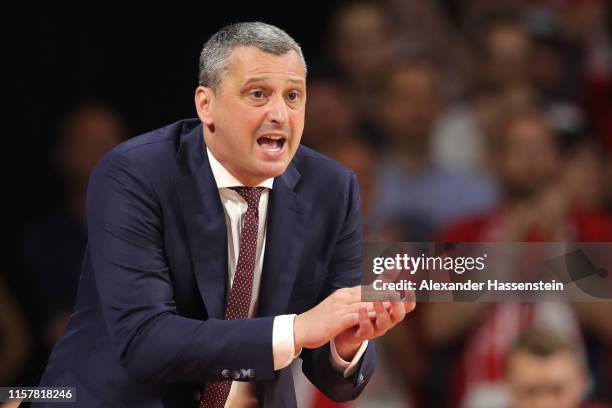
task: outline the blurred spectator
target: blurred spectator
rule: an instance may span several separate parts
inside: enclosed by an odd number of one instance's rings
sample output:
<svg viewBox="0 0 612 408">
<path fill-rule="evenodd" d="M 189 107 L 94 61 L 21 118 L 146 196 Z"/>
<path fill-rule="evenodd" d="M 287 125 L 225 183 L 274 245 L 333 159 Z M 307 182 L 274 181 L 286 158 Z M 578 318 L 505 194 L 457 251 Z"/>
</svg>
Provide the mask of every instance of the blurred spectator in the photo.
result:
<svg viewBox="0 0 612 408">
<path fill-rule="evenodd" d="M 565 173 L 562 163 L 568 164 L 566 157 L 562 159 L 555 133 L 544 115 L 531 111 L 512 113 L 501 127 L 500 132 L 491 142 L 491 161 L 502 191 L 503 199 L 496 210 L 478 217 L 459 223 L 449 229 L 441 237 L 459 241 L 472 241 L 478 239 L 494 241 L 528 241 L 559 240 L 606 241 L 612 239 L 612 230 L 609 218 L 597 208 L 592 211 L 583 211 L 575 206 L 572 201 L 577 199 L 574 178 L 583 176 L 570 165 Z M 578 160 L 579 156 L 569 160 Z M 579 166 L 580 172 L 585 170 Z"/>
<path fill-rule="evenodd" d="M 0 276 L 0 386 L 6 386 L 19 385 L 14 383 L 24 368 L 25 363 L 27 359 L 31 344 L 30 334 L 27 329 L 27 325 L 25 317 L 17 305 L 9 289 L 2 278 Z"/>
<path fill-rule="evenodd" d="M 566 2 L 562 2 L 559 11 L 565 36 L 570 44 L 568 50 L 573 53 L 573 61 L 566 61 L 567 64 L 574 64 L 578 85 L 584 80 L 605 81 L 609 82 L 612 76 L 612 47 L 609 30 L 610 18 L 609 2 L 605 0 L 571 0 Z"/>
<path fill-rule="evenodd" d="M 612 40 L 610 35 L 612 28 L 612 12 L 609 2 L 598 0 L 580 1 L 571 2 L 572 6 L 563 10 L 564 23 L 568 38 L 573 47 L 571 46 L 573 61 L 568 58 L 567 63 L 577 64 L 575 76 L 581 80 L 576 82 L 581 86 L 578 97 L 595 132 L 607 148 L 608 155 L 612 157 Z"/>
<path fill-rule="evenodd" d="M 512 88 L 504 88 L 493 83 L 483 83 L 477 86 L 464 100 L 453 105 L 446 110 L 436 125 L 432 139 L 433 154 L 436 162 L 441 163 L 455 171 L 469 172 L 475 174 L 486 174 L 490 171 L 486 153 L 488 141 L 492 134 L 496 132 L 500 122 L 505 113 L 521 108 L 533 107 L 537 105 L 536 94 L 533 88 L 526 85 Z"/>
<path fill-rule="evenodd" d="M 356 174 L 359 184 L 362 216 L 364 221 L 364 225 L 370 225 L 370 219 L 372 215 L 372 210 L 375 203 L 376 184 L 375 175 L 372 171 L 376 167 L 378 162 L 376 152 L 366 143 L 355 140 L 349 142 L 342 148 L 338 150 L 331 156 L 350 169 Z M 364 234 L 366 239 L 369 237 L 371 232 L 366 227 Z"/>
<path fill-rule="evenodd" d="M 379 2 L 366 0 L 347 3 L 338 8 L 332 18 L 328 54 L 332 63 L 336 65 L 347 84 L 350 94 L 361 120 L 368 121 L 373 119 L 372 105 L 375 93 L 377 81 L 384 73 L 384 69 L 391 60 L 397 45 L 397 40 L 386 9 L 383 4 Z"/>
<path fill-rule="evenodd" d="M 566 41 L 556 23 L 541 22 L 532 29 L 532 40 L 533 51 L 531 54 L 530 73 L 531 79 L 544 99 L 548 100 L 563 99 L 571 98 L 576 90 L 571 87 L 576 85 L 567 80 L 570 74 L 568 65 L 565 62 L 567 46 Z M 546 30 L 539 29 L 543 26 L 552 26 Z"/>
<path fill-rule="evenodd" d="M 348 145 L 354 140 L 360 138 L 357 128 L 357 115 L 351 103 L 350 94 L 344 85 L 332 79 L 311 79 L 308 84 L 308 90 L 305 125 L 302 142 L 306 145 L 326 155 L 332 155 Z"/>
<path fill-rule="evenodd" d="M 431 66 L 424 62 L 411 62 L 395 66 L 390 69 L 379 92 L 380 115 L 382 127 L 386 132 L 389 145 L 378 169 L 376 204 L 373 221 L 373 229 L 383 230 L 385 226 L 392 225 L 404 231 L 394 234 L 402 240 L 428 240 L 438 228 L 455 219 L 490 207 L 495 199 L 494 187 L 489 179 L 461 174 L 433 161 L 431 142 L 432 132 L 442 108 L 439 91 L 437 74 Z"/>
<path fill-rule="evenodd" d="M 575 208 L 567 178 L 561 171 L 562 159 L 555 133 L 543 114 L 528 110 L 511 113 L 501 126 L 499 134 L 491 141 L 491 159 L 503 193 L 502 201 L 496 209 L 482 215 L 461 221 L 441 233 L 440 241 L 460 242 L 565 241 L 612 241 L 612 221 L 598 210 Z M 576 304 L 574 311 L 567 305 L 559 303 L 506 303 L 492 304 L 476 303 L 434 303 L 423 306 L 425 331 L 432 345 L 443 348 L 460 345 L 454 381 L 454 400 L 469 405 L 486 400 L 497 392 L 503 373 L 503 355 L 520 329 L 546 321 L 567 338 L 578 342 L 580 323 L 592 330 L 603 344 L 612 344 L 612 325 L 605 317 L 611 308 L 611 304 Z"/>
<path fill-rule="evenodd" d="M 47 217 L 24 228 L 20 244 L 20 260 L 27 279 L 32 285 L 32 297 L 36 299 L 35 323 L 42 336 L 43 347 L 48 351 L 62 334 L 72 309 L 79 278 L 82 257 L 86 243 L 85 208 L 86 189 L 90 173 L 103 154 L 125 138 L 126 130 L 121 120 L 112 109 L 99 103 L 92 102 L 79 105 L 67 115 L 59 129 L 59 137 L 53 158 L 56 169 L 63 181 L 65 189 L 65 201 Z"/>
<path fill-rule="evenodd" d="M 434 148 L 436 159 L 458 169 L 479 172 L 484 171 L 485 147 L 487 139 L 496 129 L 504 112 L 527 107 L 542 107 L 556 131 L 564 137 L 572 137 L 584 127 L 585 118 L 578 105 L 570 99 L 577 90 L 568 88 L 569 67 L 565 62 L 566 39 L 562 37 L 559 22 L 546 12 L 538 13 L 539 8 L 525 10 L 513 9 L 495 13 L 487 17 L 483 17 L 472 35 L 475 39 L 478 74 L 472 91 L 464 101 L 453 104 L 440 121 L 434 135 Z"/>
<path fill-rule="evenodd" d="M 399 42 L 398 47 L 398 53 L 405 57 L 412 58 L 427 58 L 435 67 L 440 74 L 439 83 L 441 97 L 445 102 L 452 101 L 464 96 L 469 87 L 473 74 L 473 63 L 468 42 L 463 32 L 456 29 L 452 25 L 444 11 L 445 2 L 433 0 L 407 1 L 399 0 L 388 0 L 387 4 L 396 27 L 396 31 Z"/>
<path fill-rule="evenodd" d="M 308 93 L 305 126 L 302 143 L 340 162 L 356 173 L 359 182 L 362 214 L 364 219 L 364 224 L 368 225 L 373 204 L 375 184 L 375 177 L 371 170 L 376 167 L 377 159 L 377 153 L 360 131 L 357 115 L 352 105 L 350 95 L 345 85 L 332 79 L 311 79 L 308 85 Z"/>
<path fill-rule="evenodd" d="M 593 212 L 602 211 L 605 207 L 606 182 L 605 173 L 606 169 L 605 164 L 606 158 L 598 144 L 592 140 L 586 139 L 573 146 L 566 155 L 565 165 L 562 174 L 566 187 L 568 196 L 569 206 L 581 212 Z"/>
<path fill-rule="evenodd" d="M 577 408 L 581 407 L 602 408 L 609 407 L 609 405 L 587 403 L 583 402 L 587 392 L 587 373 L 583 357 L 578 349 L 553 331 L 544 328 L 528 330 L 522 333 L 507 355 L 506 370 L 506 381 L 509 393 L 510 407 L 515 408 Z"/>
<path fill-rule="evenodd" d="M 517 16 L 511 14 L 492 18 L 485 26 L 479 36 L 479 43 L 481 60 L 479 77 L 480 81 L 491 82 L 502 88 L 523 87 L 531 82 L 530 70 L 533 53 L 533 44 L 530 36 L 526 29 L 521 23 Z"/>
</svg>

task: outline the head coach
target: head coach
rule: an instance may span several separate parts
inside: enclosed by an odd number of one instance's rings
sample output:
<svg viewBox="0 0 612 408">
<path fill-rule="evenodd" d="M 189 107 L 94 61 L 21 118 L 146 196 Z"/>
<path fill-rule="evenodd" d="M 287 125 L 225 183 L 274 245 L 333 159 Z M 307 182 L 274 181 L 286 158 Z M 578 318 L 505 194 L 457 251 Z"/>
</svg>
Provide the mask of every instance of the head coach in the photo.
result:
<svg viewBox="0 0 612 408">
<path fill-rule="evenodd" d="M 312 383 L 334 401 L 356 399 L 372 375 L 376 359 L 373 344 L 367 341 L 380 336 L 404 318 L 414 306 L 413 302 L 369 303 L 361 302 L 362 229 L 356 175 L 327 158 L 299 144 L 304 124 L 306 92 L 306 66 L 300 46 L 281 29 L 262 23 L 240 23 L 225 27 L 208 39 L 201 52 L 195 103 L 199 119 L 184 120 L 131 139 L 103 157 L 90 179 L 87 199 L 88 241 L 75 309 L 65 334 L 54 348 L 39 386 L 76 386 L 76 403 L 65 403 L 66 407 L 295 407 L 296 401 L 290 364 L 297 356 L 303 360 L 303 371 Z"/>
</svg>

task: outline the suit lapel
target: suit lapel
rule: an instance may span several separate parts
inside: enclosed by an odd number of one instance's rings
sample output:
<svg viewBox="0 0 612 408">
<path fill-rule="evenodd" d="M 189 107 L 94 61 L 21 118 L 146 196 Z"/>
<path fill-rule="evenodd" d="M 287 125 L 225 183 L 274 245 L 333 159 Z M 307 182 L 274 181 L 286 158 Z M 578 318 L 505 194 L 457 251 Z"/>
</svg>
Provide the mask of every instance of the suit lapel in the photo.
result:
<svg viewBox="0 0 612 408">
<path fill-rule="evenodd" d="M 264 259 L 258 305 L 258 316 L 272 316 L 285 313 L 286 307 L 288 303 L 299 268 L 303 244 L 306 220 L 310 210 L 310 206 L 300 200 L 295 188 L 300 178 L 300 174 L 291 163 L 284 174 L 275 179 L 272 191 L 270 193 L 270 201 L 268 211 L 267 232 Z"/>
<path fill-rule="evenodd" d="M 177 158 L 182 167 L 183 175 L 176 180 L 175 188 L 183 215 L 197 283 L 209 317 L 216 318 L 223 318 L 227 289 L 227 230 L 225 217 L 218 191 L 206 153 L 201 124 L 183 135 Z M 300 200 L 295 188 L 301 176 L 292 163 L 283 174 L 275 179 L 269 202 L 265 251 L 258 305 L 258 316 L 268 316 L 281 314 L 285 312 L 299 268 L 306 222 L 311 207 Z"/>
<path fill-rule="evenodd" d="M 201 124 L 185 135 L 177 154 L 179 162 L 183 165 L 184 175 L 176 180 L 175 186 L 184 219 L 196 280 L 209 317 L 223 319 L 227 287 L 227 236 L 226 223 L 223 209 L 204 145 Z"/>
</svg>

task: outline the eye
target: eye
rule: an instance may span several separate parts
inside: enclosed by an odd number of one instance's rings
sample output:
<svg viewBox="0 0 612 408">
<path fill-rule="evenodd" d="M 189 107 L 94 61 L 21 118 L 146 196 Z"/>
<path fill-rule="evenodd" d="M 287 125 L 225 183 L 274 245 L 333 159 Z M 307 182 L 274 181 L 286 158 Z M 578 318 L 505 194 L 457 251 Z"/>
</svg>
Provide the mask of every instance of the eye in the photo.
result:
<svg viewBox="0 0 612 408">
<path fill-rule="evenodd" d="M 253 98 L 259 100 L 264 98 L 265 96 L 265 94 L 263 90 L 261 90 L 257 89 L 250 92 L 249 95 Z"/>
<path fill-rule="evenodd" d="M 298 101 L 300 97 L 301 96 L 299 92 L 295 91 L 290 91 L 288 95 L 288 99 L 291 101 Z"/>
</svg>

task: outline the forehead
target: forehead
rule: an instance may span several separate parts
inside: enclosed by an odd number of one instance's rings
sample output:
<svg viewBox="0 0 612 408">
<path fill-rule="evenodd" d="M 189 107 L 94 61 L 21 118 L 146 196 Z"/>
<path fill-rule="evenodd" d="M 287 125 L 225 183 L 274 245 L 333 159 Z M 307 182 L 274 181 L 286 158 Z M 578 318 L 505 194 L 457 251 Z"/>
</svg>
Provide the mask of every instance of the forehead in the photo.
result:
<svg viewBox="0 0 612 408">
<path fill-rule="evenodd" d="M 301 59 L 296 52 L 292 50 L 282 55 L 276 55 L 262 51 L 255 47 L 249 46 L 235 48 L 230 55 L 229 62 L 228 77 L 241 82 L 246 81 L 254 77 L 259 77 L 272 79 L 276 79 L 305 82 L 305 68 Z"/>
<path fill-rule="evenodd" d="M 383 90 L 385 94 L 390 95 L 402 96 L 406 94 L 429 95 L 437 96 L 438 91 L 435 73 L 423 66 L 412 66 L 399 69 L 389 75 L 387 79 L 383 83 Z"/>
<path fill-rule="evenodd" d="M 347 9 L 340 13 L 337 18 L 337 24 L 339 27 L 339 33 L 342 35 L 358 35 L 362 36 L 369 31 L 376 30 L 384 31 L 385 27 L 385 17 L 382 10 L 375 4 L 362 4 Z"/>
<path fill-rule="evenodd" d="M 545 357 L 540 357 L 531 355 L 522 351 L 516 353 L 510 360 L 510 372 L 513 379 L 525 382 L 534 381 L 559 380 L 576 375 L 579 371 L 579 367 L 573 355 L 568 352 L 558 352 L 551 356 Z"/>
<path fill-rule="evenodd" d="M 553 135 L 546 123 L 544 121 L 533 118 L 520 118 L 510 124 L 508 131 L 510 142 L 519 143 L 534 143 L 553 144 L 554 140 Z"/>
</svg>

